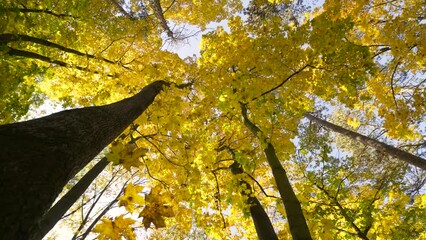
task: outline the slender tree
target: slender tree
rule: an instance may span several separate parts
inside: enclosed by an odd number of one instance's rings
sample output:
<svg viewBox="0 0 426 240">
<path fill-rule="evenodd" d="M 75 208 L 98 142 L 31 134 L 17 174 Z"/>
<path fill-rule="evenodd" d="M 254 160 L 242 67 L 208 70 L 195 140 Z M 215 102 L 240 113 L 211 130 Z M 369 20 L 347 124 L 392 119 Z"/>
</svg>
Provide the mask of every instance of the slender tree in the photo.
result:
<svg viewBox="0 0 426 240">
<path fill-rule="evenodd" d="M 285 208 L 290 229 L 291 234 L 294 240 L 303 240 L 312 239 L 311 235 L 304 216 L 300 203 L 295 194 L 288 178 L 285 170 L 281 164 L 276 154 L 274 146 L 269 142 L 268 142 L 264 151 L 266 157 L 269 165 L 271 169 L 279 192 L 283 201 Z M 247 114 L 247 108 L 245 104 L 240 104 L 242 111 L 243 120 L 246 127 L 261 141 L 266 141 L 266 139 L 262 137 L 263 134 L 259 127 L 249 120 Z"/>
<path fill-rule="evenodd" d="M 272 223 L 265 210 L 258 199 L 254 194 L 251 186 L 248 182 L 244 180 L 240 180 L 239 184 L 242 189 L 240 194 L 247 197 L 246 203 L 249 205 L 249 209 L 256 231 L 257 235 L 260 240 L 271 240 L 278 239 L 273 227 Z M 244 171 L 240 163 L 236 160 L 235 151 L 228 146 L 224 146 L 220 149 L 226 149 L 231 155 L 234 161 L 229 167 L 233 175 L 243 174 Z"/>
<path fill-rule="evenodd" d="M 56 224 L 68 210 L 82 195 L 87 189 L 93 181 L 105 168 L 109 163 L 106 157 L 104 157 L 92 167 L 67 193 L 44 215 L 42 220 L 39 225 L 39 228 L 36 235 L 33 239 L 42 239 Z"/>
<path fill-rule="evenodd" d="M 406 162 L 419 168 L 426 170 L 426 160 L 422 158 L 384 143 L 371 138 L 341 127 L 329 122 L 316 117 L 306 112 L 305 116 L 309 119 L 327 128 L 344 135 L 353 139 L 361 142 L 367 145 L 385 153 L 391 156 Z"/>
</svg>

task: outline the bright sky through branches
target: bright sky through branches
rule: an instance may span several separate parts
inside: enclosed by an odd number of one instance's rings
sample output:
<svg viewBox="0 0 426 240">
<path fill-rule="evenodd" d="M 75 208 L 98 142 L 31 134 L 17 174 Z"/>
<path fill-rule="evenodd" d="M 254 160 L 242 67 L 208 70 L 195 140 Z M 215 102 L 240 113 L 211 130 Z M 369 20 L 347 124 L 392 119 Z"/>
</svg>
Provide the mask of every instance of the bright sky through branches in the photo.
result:
<svg viewBox="0 0 426 240">
<path fill-rule="evenodd" d="M 63 120 L 66 124 L 45 124 L 39 128 L 38 140 L 21 144 L 42 162 L 45 155 L 37 153 L 50 148 L 66 149 L 61 156 L 67 161 L 60 172 L 54 165 L 63 163 L 52 157 L 47 165 L 24 164 L 15 166 L 8 159 L 20 159 L 21 146 L 13 145 L 17 153 L 0 162 L 5 170 L 0 180 L 7 178 L 10 198 L 2 198 L 12 205 L 18 196 L 34 196 L 32 201 L 19 197 L 27 204 L 45 206 L 36 209 L 46 209 L 52 204 L 34 195 L 57 197 L 56 189 L 71 189 L 94 164 L 94 160 L 74 178 L 71 169 L 80 170 L 103 148 L 104 163 L 112 162 L 98 177 L 79 200 L 72 200 L 75 204 L 60 225 L 69 227 L 72 235 L 88 234 L 93 227 L 98 238 L 125 235 L 131 240 L 135 234 L 143 238 L 147 235 L 159 239 L 227 239 L 231 237 L 253 239 L 263 234 L 281 239 L 301 238 L 326 239 L 423 239 L 426 216 L 424 189 L 426 174 L 422 169 L 426 151 L 425 138 L 425 32 L 423 0 L 365 1 L 331 0 L 272 4 L 267 0 L 244 1 L 232 0 L 123 0 L 25 1 L 21 4 L 7 0 L 0 10 L 0 69 L 0 120 L 2 125 L 18 121 L 27 113 L 33 118 L 62 110 L 62 104 L 71 110 L 54 116 L 74 116 Z M 34 226 L 43 210 L 32 217 L 22 218 L 15 214 L 19 226 Z M 3 148 L 14 144 L 1 132 L 21 124 L 0 126 L 0 138 Z M 51 132 L 64 134 L 49 140 L 43 140 Z M 87 111 L 84 120 L 68 123 Z M 58 184 L 55 189 L 40 190 L 39 186 L 52 186 Z M 62 228 L 57 235 L 70 239 Z M 87 153 L 86 157 L 76 157 L 74 153 Z M 43 122 L 45 118 L 27 124 Z M 15 208 L 3 208 L 5 212 Z"/>
</svg>

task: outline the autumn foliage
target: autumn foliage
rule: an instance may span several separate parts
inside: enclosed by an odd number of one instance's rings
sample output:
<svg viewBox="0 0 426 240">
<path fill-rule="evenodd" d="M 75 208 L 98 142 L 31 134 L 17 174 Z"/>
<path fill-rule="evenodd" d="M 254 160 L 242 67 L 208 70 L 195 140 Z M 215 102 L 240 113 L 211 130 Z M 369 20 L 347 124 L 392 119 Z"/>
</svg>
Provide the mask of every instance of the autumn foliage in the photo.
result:
<svg viewBox="0 0 426 240">
<path fill-rule="evenodd" d="M 327 0 L 320 6 L 304 1 L 147 0 L 15 1 L 5 0 L 0 7 L 0 124 L 4 125 L 23 120 L 30 109 L 51 101 L 72 108 L 106 105 L 134 95 L 150 83 L 163 79 L 164 87 L 147 110 L 101 152 L 111 163 L 62 220 L 61 227 L 72 229 L 75 240 L 89 234 L 100 239 L 241 239 L 255 239 L 259 236 L 251 218 L 249 198 L 256 197 L 268 216 L 278 239 L 295 239 L 299 236 L 316 239 L 426 239 L 426 169 L 422 168 L 426 157 L 426 40 L 426 12 L 423 0 L 401 1 L 365 0 L 361 1 Z M 355 137 L 345 136 L 310 118 L 306 113 L 415 156 L 421 164 L 415 165 Z M 175 50 L 198 36 L 200 52 L 192 56 L 180 57 Z M 78 181 L 86 169 L 66 185 L 64 192 Z M 90 207 L 100 203 L 98 196 L 106 197 L 102 207 Z M 60 235 L 55 228 L 50 234 L 53 238 Z M 237 162 L 239 172 L 231 171 Z M 89 214 L 83 222 L 81 214 Z M 302 224 L 293 225 L 294 218 Z"/>
</svg>

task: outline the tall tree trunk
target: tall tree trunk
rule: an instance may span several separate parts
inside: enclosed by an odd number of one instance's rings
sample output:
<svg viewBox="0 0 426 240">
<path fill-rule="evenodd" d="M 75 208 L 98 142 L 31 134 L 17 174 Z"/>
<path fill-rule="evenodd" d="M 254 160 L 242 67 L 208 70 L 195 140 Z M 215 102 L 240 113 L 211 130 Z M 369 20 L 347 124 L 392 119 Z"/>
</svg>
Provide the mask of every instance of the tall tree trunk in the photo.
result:
<svg viewBox="0 0 426 240">
<path fill-rule="evenodd" d="M 271 143 L 267 143 L 267 146 L 264 150 L 268 163 L 272 170 L 273 175 L 279 192 L 284 204 L 291 233 L 294 240 L 308 240 L 312 239 L 304 216 L 300 203 L 295 194 L 290 183 L 285 170 L 281 164 L 276 154 L 274 147 Z M 248 119 L 247 114 L 247 107 L 243 104 L 239 104 L 241 105 L 243 120 L 246 127 L 261 141 L 266 141 L 266 139 L 263 135 L 262 131 L 253 123 Z"/>
<path fill-rule="evenodd" d="M 246 202 L 249 206 L 250 213 L 258 236 L 259 240 L 279 240 L 276 234 L 271 221 L 263 207 L 258 199 L 253 195 L 253 191 L 250 185 L 247 181 L 241 180 L 240 179 L 239 184 L 242 188 L 241 195 L 248 197 Z M 233 150 L 229 147 L 223 147 L 231 154 L 234 161 L 229 167 L 233 175 L 243 174 L 245 172 L 242 168 L 241 164 L 236 161 L 235 154 Z M 249 190 L 248 192 L 245 190 Z"/>
<path fill-rule="evenodd" d="M 37 230 L 34 239 L 38 240 L 43 238 L 56 224 L 64 215 L 70 208 L 83 194 L 94 180 L 105 168 L 109 163 L 109 162 L 105 156 L 94 166 L 62 197 L 43 217 L 39 225 L 39 229 Z"/>
<path fill-rule="evenodd" d="M 164 16 L 163 10 L 161 5 L 160 0 L 148 0 L 148 2 L 153 11 L 154 14 L 160 23 L 160 25 L 166 33 L 168 37 L 173 38 L 174 38 L 174 35 L 172 31 L 169 27 L 167 23 L 167 21 Z"/>
<path fill-rule="evenodd" d="M 310 114 L 306 113 L 305 117 L 312 121 L 313 121 L 327 128 L 344 135 L 350 138 L 361 142 L 376 149 L 385 153 L 391 156 L 406 162 L 419 168 L 426 170 L 426 159 L 421 158 L 412 154 L 389 145 L 371 138 L 341 127 L 329 122 L 316 117 Z"/>
<path fill-rule="evenodd" d="M 134 96 L 115 103 L 103 106 L 82 108 L 64 111 L 41 118 L 23 122 L 0 126 L 0 196 L 0 229 L 1 239 L 32 239 L 42 217 L 61 191 L 64 185 L 83 167 L 89 162 L 106 146 L 111 142 L 149 106 L 157 95 L 168 83 L 164 81 L 156 81 L 143 88 L 139 93 Z"/>
</svg>

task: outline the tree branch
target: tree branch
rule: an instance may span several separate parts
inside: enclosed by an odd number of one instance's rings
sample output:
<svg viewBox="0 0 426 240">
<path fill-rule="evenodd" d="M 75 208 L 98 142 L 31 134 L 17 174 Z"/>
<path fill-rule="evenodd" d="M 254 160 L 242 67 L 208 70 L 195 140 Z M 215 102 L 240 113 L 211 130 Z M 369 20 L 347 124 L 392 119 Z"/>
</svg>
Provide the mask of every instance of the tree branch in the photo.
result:
<svg viewBox="0 0 426 240">
<path fill-rule="evenodd" d="M 6 33 L 0 35 L 0 43 L 5 44 L 9 43 L 10 42 L 14 42 L 21 41 L 34 43 L 42 45 L 48 47 L 54 48 L 62 51 L 80 56 L 86 57 L 90 59 L 94 59 L 101 60 L 108 63 L 113 64 L 117 64 L 118 62 L 107 59 L 103 57 L 98 57 L 94 55 L 80 52 L 80 51 L 63 46 L 43 39 L 26 35 L 20 34 L 14 34 Z M 129 68 L 123 65 L 121 66 L 124 68 L 129 69 Z"/>
<path fill-rule="evenodd" d="M 75 66 L 69 64 L 62 61 L 56 60 L 49 57 L 35 53 L 27 51 L 20 50 L 9 47 L 8 46 L 8 50 L 6 53 L 11 56 L 15 56 L 28 58 L 35 59 L 45 62 L 57 65 L 64 67 L 68 67 L 77 69 L 78 70 L 87 72 L 91 72 L 95 74 L 104 74 L 97 71 L 92 71 L 88 68 L 87 67 Z M 106 76 L 111 77 L 116 77 L 115 75 L 111 74 L 105 74 Z"/>
<path fill-rule="evenodd" d="M 301 72 L 308 67 L 313 67 L 308 64 L 307 64 L 298 70 L 294 72 L 285 79 L 279 84 L 271 89 L 252 99 L 251 101 L 253 101 L 279 88 L 283 85 L 293 77 L 299 73 Z"/>
<path fill-rule="evenodd" d="M 389 145 L 372 138 L 363 135 L 336 125 L 334 124 L 316 117 L 306 112 L 305 117 L 312 121 L 336 132 L 344 135 L 354 140 L 356 140 L 385 153 L 400 160 L 424 170 L 426 170 L 426 159 L 417 156 Z"/>
<path fill-rule="evenodd" d="M 47 9 L 37 9 L 19 8 L 0 8 L 0 12 L 12 12 L 31 13 L 43 13 L 51 15 L 57 17 L 62 17 L 60 18 L 66 17 L 77 18 L 79 17 L 75 17 L 69 14 L 63 14 L 65 13 L 59 14 Z"/>
<path fill-rule="evenodd" d="M 121 13 L 125 16 L 131 19 L 135 19 L 133 15 L 129 13 L 115 0 L 110 0 L 111 2 L 120 12 Z"/>
<path fill-rule="evenodd" d="M 161 26 L 168 36 L 173 39 L 174 37 L 174 35 L 171 29 L 170 29 L 164 16 L 160 1 L 158 0 L 148 0 L 149 3 L 154 13 L 154 14 L 159 21 Z"/>
</svg>

